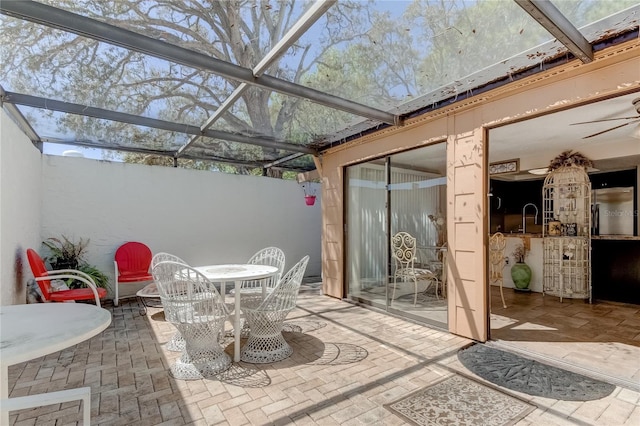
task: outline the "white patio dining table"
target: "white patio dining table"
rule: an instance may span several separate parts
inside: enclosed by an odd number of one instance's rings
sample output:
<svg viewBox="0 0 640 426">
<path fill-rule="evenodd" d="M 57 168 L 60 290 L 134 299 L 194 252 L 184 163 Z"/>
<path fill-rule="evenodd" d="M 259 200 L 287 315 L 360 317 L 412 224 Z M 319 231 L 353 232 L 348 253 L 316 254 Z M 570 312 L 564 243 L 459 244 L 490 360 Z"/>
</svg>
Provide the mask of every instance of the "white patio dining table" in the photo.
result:
<svg viewBox="0 0 640 426">
<path fill-rule="evenodd" d="M 256 280 L 271 277 L 277 274 L 278 268 L 273 266 L 250 264 L 221 264 L 217 265 L 198 266 L 194 268 L 204 275 L 208 279 L 213 282 L 217 282 L 221 284 L 221 293 L 224 297 L 226 282 L 234 282 L 235 288 L 234 336 L 234 362 L 240 362 L 240 338 L 241 332 L 240 321 L 241 317 L 240 302 L 241 298 L 240 293 L 241 283 L 246 280 Z M 262 282 L 262 289 L 263 299 L 266 295 L 266 281 Z"/>
<path fill-rule="evenodd" d="M 111 322 L 111 313 L 105 309 L 90 304 L 78 303 L 38 303 L 4 306 L 0 306 L 0 404 L 9 406 L 14 401 L 27 400 L 29 407 L 58 403 L 62 401 L 81 399 L 80 395 L 86 388 L 68 390 L 9 399 L 8 378 L 8 366 L 53 353 L 87 340 L 105 330 Z M 90 405 L 85 399 L 84 410 L 84 424 L 89 425 Z M 0 419 L 0 425 L 9 424 L 8 410 L 3 409 Z"/>
</svg>

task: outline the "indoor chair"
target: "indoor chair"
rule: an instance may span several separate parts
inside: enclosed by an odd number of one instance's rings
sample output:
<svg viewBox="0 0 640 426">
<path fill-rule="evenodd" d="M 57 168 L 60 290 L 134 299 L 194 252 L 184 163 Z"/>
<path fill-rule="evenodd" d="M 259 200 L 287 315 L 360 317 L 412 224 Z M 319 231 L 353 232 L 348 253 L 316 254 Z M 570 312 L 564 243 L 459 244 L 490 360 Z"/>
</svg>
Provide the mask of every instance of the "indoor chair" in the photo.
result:
<svg viewBox="0 0 640 426">
<path fill-rule="evenodd" d="M 489 284 L 491 285 L 495 283 L 499 284 L 503 308 L 507 307 L 504 299 L 503 290 L 503 271 L 505 264 L 505 253 L 506 241 L 504 236 L 501 232 L 496 232 L 489 238 L 489 273 Z"/>
<path fill-rule="evenodd" d="M 412 281 L 414 284 L 414 306 L 417 306 L 418 285 L 418 281 L 428 281 L 427 290 L 431 284 L 435 283 L 435 290 L 436 298 L 438 298 L 438 279 L 437 274 L 430 270 L 425 268 L 416 268 L 414 264 L 416 256 L 416 238 L 405 232 L 398 232 L 392 237 L 391 246 L 391 250 L 395 265 L 395 269 L 393 275 L 393 290 L 391 299 L 395 300 L 395 292 L 398 285 L 398 280 L 402 281 Z"/>
</svg>

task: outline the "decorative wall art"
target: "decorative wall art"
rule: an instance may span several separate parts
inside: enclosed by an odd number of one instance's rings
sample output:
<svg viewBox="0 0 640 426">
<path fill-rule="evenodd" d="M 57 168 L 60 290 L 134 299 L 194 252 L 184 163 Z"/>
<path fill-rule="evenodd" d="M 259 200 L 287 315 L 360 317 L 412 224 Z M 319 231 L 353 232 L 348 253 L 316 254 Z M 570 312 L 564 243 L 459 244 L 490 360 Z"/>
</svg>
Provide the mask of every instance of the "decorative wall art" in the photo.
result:
<svg viewBox="0 0 640 426">
<path fill-rule="evenodd" d="M 489 174 L 491 175 L 519 172 L 519 159 L 512 159 L 510 160 L 506 160 L 504 161 L 491 163 L 489 166 Z"/>
</svg>

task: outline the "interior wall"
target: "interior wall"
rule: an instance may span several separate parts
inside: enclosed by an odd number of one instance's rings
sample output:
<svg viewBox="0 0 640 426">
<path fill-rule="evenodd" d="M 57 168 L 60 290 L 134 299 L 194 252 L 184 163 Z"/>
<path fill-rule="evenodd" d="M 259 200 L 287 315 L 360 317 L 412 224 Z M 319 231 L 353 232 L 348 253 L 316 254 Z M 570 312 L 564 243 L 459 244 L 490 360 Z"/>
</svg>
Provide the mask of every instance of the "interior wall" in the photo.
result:
<svg viewBox="0 0 640 426">
<path fill-rule="evenodd" d="M 3 109 L 0 113 L 0 305 L 21 304 L 26 302 L 26 282 L 31 276 L 25 253 L 27 247 L 39 244 L 40 240 L 42 176 L 41 154 L 6 112 Z"/>
<path fill-rule="evenodd" d="M 344 266 L 343 235 L 343 171 L 346 166 L 447 138 L 448 178 L 454 176 L 453 165 L 471 164 L 470 177 L 474 182 L 467 185 L 471 191 L 470 204 L 454 204 L 461 200 L 465 190 L 455 188 L 455 182 L 447 180 L 447 223 L 450 243 L 454 235 L 464 235 L 453 227 L 463 222 L 464 209 L 475 209 L 471 223 L 472 255 L 463 249 L 461 258 L 453 246 L 448 261 L 449 283 L 455 282 L 454 268 L 472 261 L 475 275 L 466 285 L 455 284 L 449 288 L 449 314 L 456 316 L 449 321 L 449 331 L 479 340 L 485 340 L 488 332 L 486 245 L 487 235 L 486 207 L 487 178 L 484 172 L 487 155 L 483 128 L 564 108 L 572 104 L 622 93 L 640 85 L 640 43 L 634 41 L 597 53 L 594 63 L 582 64 L 577 61 L 491 91 L 409 121 L 401 128 L 390 128 L 329 150 L 322 156 L 323 208 L 324 293 L 337 297 L 344 297 L 343 270 Z M 472 150 L 453 148 L 458 141 L 470 144 Z M 464 156 L 473 154 L 472 160 Z M 460 244 L 469 244 L 460 239 Z M 481 243 L 484 249 L 477 250 Z M 463 290 L 465 294 L 454 294 Z"/>
<path fill-rule="evenodd" d="M 193 265 L 244 262 L 259 249 L 269 246 L 278 246 L 285 252 L 287 270 L 305 255 L 311 255 L 306 276 L 320 276 L 321 227 L 320 196 L 314 206 L 306 206 L 302 189 L 296 182 L 253 176 L 244 176 L 185 169 L 99 161 L 82 158 L 45 155 L 43 161 L 42 238 L 66 236 L 73 240 L 90 238 L 87 260 L 109 274 L 113 283 L 114 271 L 113 259 L 116 249 L 125 241 L 140 241 L 148 245 L 154 253 L 162 251 L 177 255 Z M 120 285 L 120 295 L 132 294 L 143 285 L 137 284 Z"/>
</svg>

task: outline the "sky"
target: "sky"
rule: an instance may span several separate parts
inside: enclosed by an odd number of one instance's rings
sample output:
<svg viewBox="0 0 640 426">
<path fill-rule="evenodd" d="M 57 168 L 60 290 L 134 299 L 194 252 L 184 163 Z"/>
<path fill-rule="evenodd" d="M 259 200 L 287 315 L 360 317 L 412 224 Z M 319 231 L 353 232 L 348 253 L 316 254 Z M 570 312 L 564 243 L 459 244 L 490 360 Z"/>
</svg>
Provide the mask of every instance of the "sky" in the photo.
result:
<svg viewBox="0 0 640 426">
<path fill-rule="evenodd" d="M 92 148 L 88 148 L 71 145 L 58 144 L 48 143 L 45 142 L 43 145 L 43 153 L 45 154 L 62 156 L 65 151 L 75 151 L 81 153 L 85 158 L 98 159 L 103 159 L 103 150 Z M 111 161 L 116 161 L 112 159 Z"/>
</svg>

